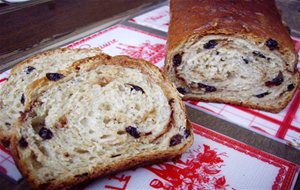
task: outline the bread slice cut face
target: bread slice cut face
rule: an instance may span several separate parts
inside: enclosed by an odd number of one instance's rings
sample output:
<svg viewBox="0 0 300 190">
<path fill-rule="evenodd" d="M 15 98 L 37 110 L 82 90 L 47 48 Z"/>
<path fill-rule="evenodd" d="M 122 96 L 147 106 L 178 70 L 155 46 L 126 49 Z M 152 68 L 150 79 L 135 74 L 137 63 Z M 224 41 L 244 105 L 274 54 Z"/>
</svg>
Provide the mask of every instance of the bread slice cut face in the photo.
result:
<svg viewBox="0 0 300 190">
<path fill-rule="evenodd" d="M 26 90 L 25 110 L 17 124 L 17 131 L 13 139 L 12 149 L 16 163 L 32 188 L 52 189 L 66 187 L 76 184 L 85 180 L 101 176 L 117 171 L 159 161 L 168 160 L 179 156 L 189 148 L 194 140 L 190 125 L 186 117 L 185 108 L 175 87 L 154 65 L 145 61 L 133 59 L 125 56 L 119 56 L 111 57 L 102 55 L 82 60 L 69 69 L 54 73 L 46 73 L 46 77 L 33 82 Z"/>
<path fill-rule="evenodd" d="M 273 112 L 277 112 L 283 109 L 291 99 L 299 83 L 299 73 L 295 67 L 297 60 L 297 56 L 290 52 L 283 54 L 276 50 L 276 41 L 270 39 L 266 42 L 260 44 L 254 43 L 246 39 L 235 36 L 219 35 L 212 34 L 197 38 L 192 38 L 177 48 L 168 55 L 168 61 L 167 72 L 186 100 L 199 100 L 226 103 L 260 109 Z"/>
<path fill-rule="evenodd" d="M 76 61 L 85 58 L 97 55 L 101 53 L 101 50 L 96 48 L 94 49 L 73 49 L 62 48 L 58 49 L 51 50 L 37 54 L 25 60 L 17 65 L 12 69 L 11 74 L 8 79 L 0 88 L 0 141 L 4 144 L 8 145 L 10 138 L 14 132 L 14 124 L 20 115 L 20 111 L 24 110 L 24 103 L 25 99 L 24 94 L 25 89 L 29 84 L 35 80 L 45 76 L 46 72 L 55 72 L 70 66 Z"/>
</svg>

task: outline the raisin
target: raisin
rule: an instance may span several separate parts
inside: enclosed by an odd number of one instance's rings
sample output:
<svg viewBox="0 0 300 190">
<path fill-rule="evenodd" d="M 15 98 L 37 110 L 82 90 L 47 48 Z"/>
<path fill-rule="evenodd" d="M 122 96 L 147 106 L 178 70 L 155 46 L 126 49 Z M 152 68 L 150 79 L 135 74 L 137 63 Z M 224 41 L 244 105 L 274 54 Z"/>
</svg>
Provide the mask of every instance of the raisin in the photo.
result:
<svg viewBox="0 0 300 190">
<path fill-rule="evenodd" d="M 22 137 L 19 141 L 18 143 L 20 147 L 25 148 L 28 146 L 28 143 L 24 137 Z"/>
<path fill-rule="evenodd" d="M 39 134 L 41 138 L 46 139 L 51 139 L 53 137 L 53 133 L 51 132 L 52 131 L 44 127 L 43 127 L 39 130 Z"/>
<path fill-rule="evenodd" d="M 79 174 L 74 176 L 75 177 L 83 177 L 88 176 L 88 175 L 87 171 L 86 173 Z"/>
<path fill-rule="evenodd" d="M 186 94 L 188 91 L 186 88 L 182 87 L 178 87 L 177 90 L 178 92 L 182 94 Z"/>
<path fill-rule="evenodd" d="M 25 101 L 25 97 L 23 93 L 20 100 L 20 101 L 24 106 Z"/>
<path fill-rule="evenodd" d="M 245 58 L 243 58 L 244 63 L 247 64 L 249 63 L 249 60 Z"/>
<path fill-rule="evenodd" d="M 170 140 L 170 146 L 174 146 L 180 144 L 183 137 L 182 135 L 178 134 L 174 135 Z"/>
<path fill-rule="evenodd" d="M 144 134 L 146 135 L 144 136 L 152 135 L 152 132 L 148 132 Z"/>
<path fill-rule="evenodd" d="M 117 154 L 115 155 L 111 155 L 111 158 L 117 157 L 121 156 L 121 154 Z"/>
<path fill-rule="evenodd" d="M 145 93 L 143 89 L 140 87 L 136 85 L 131 84 L 127 84 L 131 86 L 131 92 L 133 90 L 137 91 L 141 91 L 143 95 Z"/>
<path fill-rule="evenodd" d="M 189 129 L 185 129 L 184 133 L 184 137 L 187 138 L 191 135 L 191 131 Z"/>
<path fill-rule="evenodd" d="M 218 43 L 214 40 L 210 40 L 205 44 L 204 43 L 203 48 L 206 49 L 210 49 L 214 48 L 217 44 Z"/>
<path fill-rule="evenodd" d="M 265 85 L 268 87 L 277 86 L 281 85 L 284 80 L 284 79 L 283 75 L 281 71 L 279 71 L 278 75 L 276 77 L 270 81 L 265 82 Z"/>
<path fill-rule="evenodd" d="M 177 54 L 173 57 L 173 61 L 172 59 L 174 67 L 177 67 L 181 64 L 182 60 L 182 55 L 178 54 Z"/>
<path fill-rule="evenodd" d="M 5 125 L 8 127 L 12 126 L 11 125 L 10 123 L 6 122 L 5 121 Z"/>
<path fill-rule="evenodd" d="M 274 50 L 278 48 L 278 42 L 277 41 L 270 38 L 270 39 L 267 40 L 265 44 L 270 50 Z"/>
<path fill-rule="evenodd" d="M 10 144 L 10 140 L 1 140 L 1 144 L 6 148 L 9 148 Z"/>
<path fill-rule="evenodd" d="M 251 52 L 253 53 L 253 55 L 258 57 L 266 59 L 266 56 L 261 53 L 262 52 L 256 51 Z"/>
<path fill-rule="evenodd" d="M 63 78 L 65 76 L 63 74 L 57 73 L 47 73 L 46 76 L 48 80 L 53 81 L 57 81 Z"/>
<path fill-rule="evenodd" d="M 264 96 L 271 94 L 269 92 L 265 92 L 257 95 L 255 95 L 255 97 L 260 98 L 266 97 Z"/>
<path fill-rule="evenodd" d="M 288 91 L 292 91 L 295 87 L 294 84 L 289 84 L 287 88 Z"/>
<path fill-rule="evenodd" d="M 288 32 L 291 36 L 291 30 L 289 26 L 286 26 Z"/>
<path fill-rule="evenodd" d="M 204 88 L 205 90 L 205 92 L 213 92 L 217 91 L 216 87 L 204 84 L 200 83 L 197 83 L 199 88 Z"/>
<path fill-rule="evenodd" d="M 125 128 L 127 129 L 125 129 L 128 134 L 129 134 L 135 138 L 139 138 L 140 136 L 140 134 L 135 127 L 129 126 L 127 127 Z"/>
<path fill-rule="evenodd" d="M 26 74 L 30 74 L 34 69 L 35 71 L 35 68 L 31 66 L 29 66 L 25 68 L 25 72 Z"/>
</svg>

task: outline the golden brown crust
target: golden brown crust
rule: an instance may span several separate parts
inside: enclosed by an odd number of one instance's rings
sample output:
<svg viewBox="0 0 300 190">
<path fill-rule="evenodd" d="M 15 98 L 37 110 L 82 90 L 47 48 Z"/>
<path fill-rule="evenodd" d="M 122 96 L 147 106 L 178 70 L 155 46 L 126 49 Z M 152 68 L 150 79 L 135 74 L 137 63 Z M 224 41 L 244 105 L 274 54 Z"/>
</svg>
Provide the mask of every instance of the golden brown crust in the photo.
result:
<svg viewBox="0 0 300 190">
<path fill-rule="evenodd" d="M 193 142 L 193 138 L 190 138 L 190 141 L 179 151 L 174 152 L 172 150 L 162 153 L 153 154 L 147 153 L 125 160 L 122 162 L 115 163 L 111 165 L 107 165 L 103 168 L 95 168 L 93 172 L 86 175 L 84 174 L 81 176 L 74 176 L 70 178 L 64 182 L 60 182 L 44 184 L 39 184 L 26 168 L 20 159 L 16 159 L 18 155 L 18 151 L 16 149 L 16 144 L 13 145 L 12 152 L 15 158 L 16 165 L 21 172 L 23 176 L 27 181 L 31 189 L 41 189 L 45 190 L 56 189 L 64 189 L 68 187 L 73 186 L 82 182 L 96 178 L 99 178 L 115 172 L 122 171 L 135 167 L 144 166 L 161 162 L 171 160 L 180 156 L 191 146 Z M 16 143 L 15 139 L 13 142 Z"/>
<path fill-rule="evenodd" d="M 18 64 L 11 70 L 11 74 L 18 72 L 18 71 L 22 66 L 32 62 L 33 60 L 48 56 L 55 54 L 60 54 L 58 53 L 64 52 L 70 50 L 69 48 L 61 48 L 57 49 L 57 48 L 55 49 L 51 49 L 47 51 L 42 52 L 34 55 L 26 59 Z M 101 52 L 102 52 L 100 48 L 92 48 L 90 49 L 73 49 L 71 50 L 75 52 L 74 53 L 81 51 L 80 52 L 86 51 L 87 53 L 91 51 L 96 51 L 100 53 Z"/>
<path fill-rule="evenodd" d="M 171 51 L 177 47 L 191 35 L 204 36 L 210 34 L 220 34 L 241 36 L 252 41 L 260 42 L 264 43 L 267 39 L 271 38 L 275 40 L 279 43 L 279 52 L 284 53 L 286 49 L 293 50 L 296 54 L 292 40 L 286 28 L 281 21 L 281 16 L 278 11 L 274 0 L 242 0 L 238 1 L 218 0 L 210 1 L 212 0 L 170 0 L 171 18 L 168 36 L 168 52 Z"/>
<path fill-rule="evenodd" d="M 193 143 L 194 136 L 192 132 L 186 140 L 183 146 L 181 145 L 170 147 L 167 151 L 157 153 L 149 152 L 145 152 L 133 157 L 131 157 L 121 162 L 116 162 L 112 164 L 95 168 L 94 168 L 92 173 L 84 174 L 78 177 L 74 176 L 64 181 L 52 181 L 47 184 L 39 184 L 39 183 L 25 166 L 25 162 L 19 158 L 19 151 L 17 134 L 14 135 L 12 141 L 11 150 L 17 166 L 25 178 L 32 189 L 63 189 L 75 185 L 84 181 L 93 179 L 97 177 L 102 177 L 108 174 L 138 166 L 151 164 L 176 158 L 185 152 Z M 72 72 L 77 72 L 82 69 L 92 69 L 100 65 L 121 65 L 126 67 L 135 68 L 150 76 L 155 78 L 155 80 L 160 81 L 165 94 L 169 98 L 175 98 L 182 110 L 183 108 L 186 118 L 186 112 L 184 104 L 180 99 L 180 95 L 176 90 L 175 86 L 171 83 L 169 79 L 164 76 L 157 67 L 147 61 L 134 59 L 127 56 L 117 56 L 113 57 L 103 54 L 94 57 L 83 59 L 73 64 L 72 66 L 65 70 L 60 72 L 66 75 Z M 29 97 L 28 101 L 25 105 L 25 110 L 30 110 L 30 102 L 34 101 L 35 94 L 31 94 L 37 86 L 43 86 L 51 82 L 45 77 L 44 77 L 29 85 L 25 94 Z M 186 128 L 192 131 L 192 126 L 190 122 L 186 120 L 187 124 Z M 16 127 L 19 128 L 22 121 L 19 120 Z"/>
</svg>

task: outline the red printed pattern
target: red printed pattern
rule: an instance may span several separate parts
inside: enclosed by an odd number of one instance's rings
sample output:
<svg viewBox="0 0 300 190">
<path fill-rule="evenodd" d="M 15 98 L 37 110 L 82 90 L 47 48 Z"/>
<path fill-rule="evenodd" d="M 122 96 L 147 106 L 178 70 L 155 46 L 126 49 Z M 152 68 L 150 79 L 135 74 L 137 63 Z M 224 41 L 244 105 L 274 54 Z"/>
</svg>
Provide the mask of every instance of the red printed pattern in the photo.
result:
<svg viewBox="0 0 300 190">
<path fill-rule="evenodd" d="M 228 184 L 225 176 L 222 173 L 222 168 L 225 164 L 222 158 L 229 157 L 225 152 L 218 153 L 218 149 L 214 148 L 207 144 L 202 144 L 195 150 L 189 150 L 186 161 L 178 160 L 176 164 L 173 164 L 169 162 L 162 164 L 149 166 L 144 168 L 158 176 L 150 181 L 149 186 L 156 189 L 174 190 L 179 189 L 223 189 L 235 189 Z M 294 179 L 298 170 L 298 166 L 294 164 L 254 148 L 230 138 L 212 131 L 201 126 L 193 123 L 195 137 L 196 139 L 198 135 L 206 138 L 254 158 L 279 168 L 279 171 L 272 185 L 272 190 L 283 189 L 290 189 Z M 105 188 L 112 189 L 125 190 L 127 185 L 130 181 L 131 175 L 122 174 L 121 177 L 114 176 L 107 180 L 117 180 L 120 187 L 106 185 Z"/>
<path fill-rule="evenodd" d="M 298 166 L 292 163 L 274 156 L 267 153 L 235 140 L 225 136 L 212 131 L 194 123 L 193 125 L 195 133 L 219 143 L 243 153 L 255 158 L 256 158 L 264 162 L 266 162 L 280 168 L 280 170 L 273 185 L 272 189 L 290 189 L 292 185 L 293 181 L 293 179 L 295 176 L 298 170 Z"/>
<path fill-rule="evenodd" d="M 148 61 L 154 63 L 156 63 L 163 59 L 164 59 L 166 53 L 164 44 L 151 44 L 151 42 L 150 41 L 146 41 L 138 46 L 135 46 L 123 44 L 119 44 L 119 48 L 118 46 L 117 48 L 123 51 L 122 52 L 121 54 L 124 54 L 134 58 L 140 58 Z"/>
<path fill-rule="evenodd" d="M 161 178 L 168 182 L 164 184 L 161 180 L 157 179 L 153 179 L 150 184 L 151 187 L 158 189 L 172 190 L 181 189 L 200 189 L 205 190 L 214 189 L 219 190 L 224 189 L 229 186 L 226 182 L 226 177 L 220 174 L 223 161 L 220 156 L 227 156 L 223 153 L 218 154 L 216 150 L 213 149 L 208 145 L 203 144 L 203 148 L 199 146 L 198 150 L 190 151 L 189 154 L 189 158 L 186 162 L 179 160 L 176 165 L 174 164 L 164 164 L 156 165 L 156 167 L 150 166 L 145 168 L 149 170 L 154 173 Z"/>
</svg>

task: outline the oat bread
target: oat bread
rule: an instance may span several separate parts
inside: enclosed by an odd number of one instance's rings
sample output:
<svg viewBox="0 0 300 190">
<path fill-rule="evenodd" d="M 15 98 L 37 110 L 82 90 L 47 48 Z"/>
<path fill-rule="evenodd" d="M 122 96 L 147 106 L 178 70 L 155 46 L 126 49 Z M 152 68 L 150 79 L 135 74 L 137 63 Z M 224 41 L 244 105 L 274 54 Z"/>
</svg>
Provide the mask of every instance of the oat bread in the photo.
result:
<svg viewBox="0 0 300 190">
<path fill-rule="evenodd" d="M 102 55 L 80 61 L 72 67 L 58 73 L 54 73 L 36 81 L 29 86 L 25 93 L 25 111 L 16 126 L 16 133 L 13 138 L 11 147 L 16 164 L 32 189 L 56 189 L 65 188 L 83 181 L 108 174 L 117 171 L 159 161 L 169 160 L 179 156 L 191 146 L 193 141 L 193 135 L 191 131 L 191 126 L 186 117 L 184 105 L 174 85 L 151 63 L 141 60 L 132 59 L 126 56 L 119 56 L 111 57 Z"/>
<path fill-rule="evenodd" d="M 273 0 L 244 0 L 234 1 L 218 0 L 214 1 L 208 0 L 199 1 L 195 0 L 171 0 L 170 5 L 171 19 L 168 37 L 168 52 L 166 62 L 166 72 L 182 94 L 185 100 L 200 100 L 234 104 L 274 112 L 278 112 L 286 106 L 293 96 L 299 84 L 299 74 L 296 68 L 298 57 L 288 31 L 281 21 L 281 17 Z"/>
<path fill-rule="evenodd" d="M 44 52 L 36 55 L 23 61 L 12 69 L 11 74 L 8 80 L 1 86 L 0 91 L 0 139 L 2 143 L 6 145 L 9 144 L 9 139 L 13 132 L 13 126 L 15 122 L 19 116 L 19 112 L 23 111 L 25 98 L 23 95 L 25 89 L 28 84 L 35 80 L 39 78 L 44 77 L 47 72 L 55 72 L 59 70 L 64 69 L 72 64 L 76 61 L 84 58 L 94 56 L 101 53 L 101 50 L 96 48 L 94 49 L 72 49 L 62 48 Z"/>
</svg>

